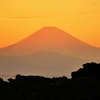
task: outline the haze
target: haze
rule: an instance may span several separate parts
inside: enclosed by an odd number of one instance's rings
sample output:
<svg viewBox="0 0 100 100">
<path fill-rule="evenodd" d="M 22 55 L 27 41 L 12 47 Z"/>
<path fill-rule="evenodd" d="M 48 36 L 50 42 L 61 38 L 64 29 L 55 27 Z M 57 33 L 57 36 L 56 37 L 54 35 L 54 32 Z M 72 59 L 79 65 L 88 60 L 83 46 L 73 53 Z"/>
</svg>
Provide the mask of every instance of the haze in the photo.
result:
<svg viewBox="0 0 100 100">
<path fill-rule="evenodd" d="M 74 36 L 83 41 L 94 46 L 99 47 L 100 47 L 100 4 L 100 0 L 62 0 L 18 0 L 0 0 L 0 48 L 10 45 L 19 41 L 33 33 L 39 29 L 45 26 L 54 26 L 59 28 Z"/>
</svg>

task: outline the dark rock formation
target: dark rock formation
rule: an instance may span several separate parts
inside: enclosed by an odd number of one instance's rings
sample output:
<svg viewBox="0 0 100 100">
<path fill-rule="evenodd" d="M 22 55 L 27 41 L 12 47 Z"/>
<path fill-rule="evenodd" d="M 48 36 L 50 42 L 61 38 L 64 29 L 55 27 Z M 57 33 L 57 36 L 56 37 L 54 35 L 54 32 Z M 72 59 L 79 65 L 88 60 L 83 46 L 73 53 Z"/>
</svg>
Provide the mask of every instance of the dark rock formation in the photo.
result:
<svg viewBox="0 0 100 100">
<path fill-rule="evenodd" d="M 69 79 L 65 76 L 61 77 L 57 77 L 49 78 L 41 76 L 25 76 L 19 75 L 21 74 L 16 75 L 15 79 L 9 78 L 7 82 L 0 78 L 0 100 L 100 100 L 100 74 L 99 76 L 100 67 L 99 69 L 100 64 L 98 64 L 91 62 L 93 63 L 89 63 L 83 64 L 83 68 L 81 68 L 77 71 L 76 72 L 72 72 L 72 79 Z"/>
<path fill-rule="evenodd" d="M 71 75 L 73 76 L 72 77 L 72 78 L 76 78 L 87 77 L 100 77 L 100 63 L 96 64 L 98 63 L 91 62 L 93 63 L 89 63 L 83 64 L 83 68 L 81 68 L 78 70 L 74 72 L 73 71 Z"/>
</svg>

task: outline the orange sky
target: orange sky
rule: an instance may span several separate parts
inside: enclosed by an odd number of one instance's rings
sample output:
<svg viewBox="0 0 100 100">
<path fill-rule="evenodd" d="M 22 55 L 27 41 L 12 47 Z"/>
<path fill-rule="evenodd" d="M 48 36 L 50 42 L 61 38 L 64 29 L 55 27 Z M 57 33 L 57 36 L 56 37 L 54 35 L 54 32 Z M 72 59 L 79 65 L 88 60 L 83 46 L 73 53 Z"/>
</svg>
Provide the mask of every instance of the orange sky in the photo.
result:
<svg viewBox="0 0 100 100">
<path fill-rule="evenodd" d="M 99 47 L 100 47 L 100 0 L 0 0 L 0 48 L 14 43 L 24 38 L 33 33 L 39 29 L 45 26 L 55 26 L 67 32 L 85 42 L 94 46 Z"/>
</svg>

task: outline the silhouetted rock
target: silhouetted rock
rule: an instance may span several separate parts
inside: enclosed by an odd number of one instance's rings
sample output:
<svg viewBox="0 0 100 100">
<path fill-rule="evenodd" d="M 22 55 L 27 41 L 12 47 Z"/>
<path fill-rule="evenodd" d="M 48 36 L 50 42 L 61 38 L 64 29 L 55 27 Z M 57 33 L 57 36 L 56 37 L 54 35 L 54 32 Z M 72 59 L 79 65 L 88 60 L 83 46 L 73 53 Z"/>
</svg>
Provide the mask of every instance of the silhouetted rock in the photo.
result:
<svg viewBox="0 0 100 100">
<path fill-rule="evenodd" d="M 0 83 L 4 82 L 3 81 L 2 77 L 1 79 L 0 77 Z"/>
<path fill-rule="evenodd" d="M 91 63 L 89 63 L 83 64 L 83 68 L 81 68 L 78 70 L 74 72 L 72 72 L 71 76 L 72 74 L 72 78 L 76 78 L 87 77 L 100 77 L 100 63 L 96 64 L 98 63 L 93 62 Z"/>
<path fill-rule="evenodd" d="M 75 100 L 73 99 L 80 100 L 100 100 L 100 85 L 99 70 L 99 66 L 100 64 L 98 64 L 91 62 L 93 63 L 89 63 L 83 64 L 83 68 L 81 68 L 77 71 L 76 72 L 72 72 L 73 77 L 71 78 L 73 79 L 69 79 L 65 76 L 59 77 L 55 77 L 51 78 L 40 76 L 26 76 L 18 74 L 16 75 L 15 79 L 10 78 L 9 77 L 8 82 L 2 81 L 4 80 L 0 78 L 0 100 Z M 98 73 L 96 73 L 97 71 L 98 71 Z M 97 75 L 99 75 L 98 78 Z M 84 78 L 81 78 L 82 77 Z"/>
</svg>

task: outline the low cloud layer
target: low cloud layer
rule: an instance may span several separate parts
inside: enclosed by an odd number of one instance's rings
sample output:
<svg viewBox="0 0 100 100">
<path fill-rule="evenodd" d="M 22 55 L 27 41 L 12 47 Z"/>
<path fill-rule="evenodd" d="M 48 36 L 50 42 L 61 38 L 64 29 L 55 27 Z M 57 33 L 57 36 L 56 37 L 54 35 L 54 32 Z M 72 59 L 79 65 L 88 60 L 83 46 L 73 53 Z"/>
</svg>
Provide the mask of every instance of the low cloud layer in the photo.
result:
<svg viewBox="0 0 100 100">
<path fill-rule="evenodd" d="M 54 13 L 56 14 L 47 15 L 43 15 L 29 16 L 22 16 L 8 17 L 0 17 L 0 20 L 28 20 L 42 18 L 48 18 L 60 16 L 64 16 L 72 14 L 99 14 L 100 12 L 100 11 L 82 11 L 78 12 L 69 12 L 71 13 L 66 12 L 65 14 L 58 14 Z"/>
</svg>

